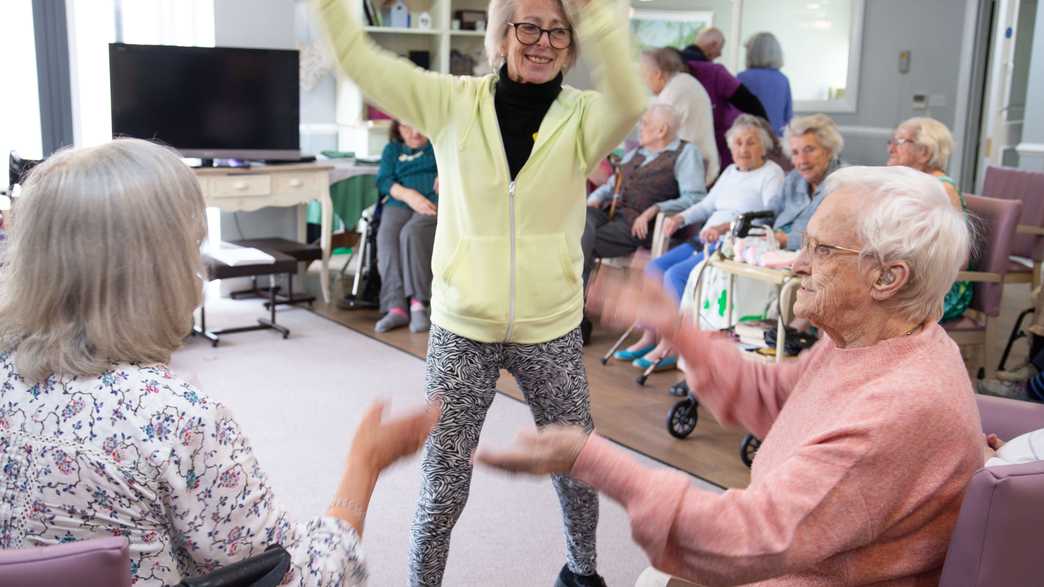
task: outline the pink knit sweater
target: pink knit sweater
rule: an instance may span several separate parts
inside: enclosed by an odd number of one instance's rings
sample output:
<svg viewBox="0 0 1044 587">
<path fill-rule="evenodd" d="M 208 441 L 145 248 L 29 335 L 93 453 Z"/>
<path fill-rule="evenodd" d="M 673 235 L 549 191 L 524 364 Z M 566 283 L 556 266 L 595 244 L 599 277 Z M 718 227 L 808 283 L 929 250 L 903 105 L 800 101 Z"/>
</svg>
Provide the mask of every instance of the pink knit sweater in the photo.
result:
<svg viewBox="0 0 1044 587">
<path fill-rule="evenodd" d="M 642 467 L 596 434 L 590 437 L 571 473 L 625 506 L 631 518 L 633 539 L 645 550 L 655 568 L 706 585 L 730 585 L 760 581 L 767 585 L 936 585 L 967 482 L 983 462 L 980 419 L 967 374 L 957 347 L 941 327 L 933 324 L 917 334 L 890 339 L 868 348 L 840 349 L 828 337 L 795 361 L 770 365 L 744 359 L 734 345 L 706 333 L 692 334 L 682 343 L 684 359 L 698 372 L 694 388 L 700 400 L 723 424 L 740 425 L 764 440 L 753 465 L 750 487 L 717 495 L 692 487 L 685 474 Z"/>
</svg>

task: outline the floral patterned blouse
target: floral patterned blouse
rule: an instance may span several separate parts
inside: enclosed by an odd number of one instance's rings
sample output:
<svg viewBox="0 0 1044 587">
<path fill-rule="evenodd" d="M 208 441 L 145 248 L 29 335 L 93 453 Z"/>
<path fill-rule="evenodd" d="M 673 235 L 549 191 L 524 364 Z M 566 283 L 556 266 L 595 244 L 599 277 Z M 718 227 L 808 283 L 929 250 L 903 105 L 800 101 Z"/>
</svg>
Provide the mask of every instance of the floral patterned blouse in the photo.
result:
<svg viewBox="0 0 1044 587">
<path fill-rule="evenodd" d="M 264 551 L 268 544 L 279 543 L 291 553 L 293 564 L 283 584 L 303 586 L 359 585 L 365 583 L 366 572 L 357 534 L 348 523 L 333 517 L 318 517 L 295 523 L 278 504 L 249 444 L 229 410 L 173 375 L 166 366 L 116 365 L 99 377 L 50 378 L 39 384 L 29 384 L 16 372 L 14 353 L 0 353 L 0 548 L 23 548 L 102 536 L 122 535 L 130 542 L 131 574 L 136 584 L 177 584 L 183 576 L 195 576 Z"/>
</svg>

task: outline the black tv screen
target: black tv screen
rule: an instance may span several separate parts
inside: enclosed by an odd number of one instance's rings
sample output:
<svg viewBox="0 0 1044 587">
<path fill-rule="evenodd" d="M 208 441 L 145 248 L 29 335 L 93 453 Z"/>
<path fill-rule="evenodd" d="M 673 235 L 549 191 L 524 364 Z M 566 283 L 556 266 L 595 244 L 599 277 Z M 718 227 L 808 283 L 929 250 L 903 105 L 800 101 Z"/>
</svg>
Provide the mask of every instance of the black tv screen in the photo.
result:
<svg viewBox="0 0 1044 587">
<path fill-rule="evenodd" d="M 117 44 L 109 44 L 111 106 L 113 135 L 159 140 L 179 150 L 184 157 L 263 159 L 292 159 L 300 157 L 299 118 L 298 52 L 294 50 L 188 47 Z"/>
</svg>

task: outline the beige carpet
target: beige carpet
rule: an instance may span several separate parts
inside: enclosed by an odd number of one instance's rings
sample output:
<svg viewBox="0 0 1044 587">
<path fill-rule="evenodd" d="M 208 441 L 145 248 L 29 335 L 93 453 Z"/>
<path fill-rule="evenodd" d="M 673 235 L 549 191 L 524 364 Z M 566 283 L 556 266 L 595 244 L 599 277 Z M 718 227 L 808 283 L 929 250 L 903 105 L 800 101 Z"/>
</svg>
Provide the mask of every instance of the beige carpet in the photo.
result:
<svg viewBox="0 0 1044 587">
<path fill-rule="evenodd" d="M 174 369 L 196 380 L 205 392 L 230 406 L 245 430 L 282 503 L 297 517 L 311 516 L 323 511 L 337 482 L 351 436 L 363 408 L 376 398 L 390 399 L 393 411 L 423 402 L 423 361 L 301 309 L 282 309 L 277 318 L 293 332 L 287 341 L 272 331 L 227 335 L 216 349 L 201 339 L 192 340 L 174 356 Z M 469 504 L 455 530 L 445 586 L 550 586 L 564 559 L 557 500 L 548 481 L 509 477 L 480 468 L 475 475 Z M 371 573 L 371 586 L 406 585 L 408 533 L 419 488 L 419 462 L 416 458 L 387 472 L 378 485 L 368 518 L 364 543 Z M 647 565 L 643 552 L 631 542 L 626 514 L 617 504 L 602 499 L 599 535 L 600 570 L 611 586 L 631 585 Z M 508 446 L 516 430 L 532 425 L 528 407 L 501 394 L 491 407 L 481 442 L 488 446 Z M 208 305 L 208 327 L 247 325 L 263 313 L 260 302 L 219 300 Z M 663 467 L 633 452 L 634 457 L 653 467 Z M 693 483 L 717 492 L 714 488 L 693 479 Z"/>
</svg>

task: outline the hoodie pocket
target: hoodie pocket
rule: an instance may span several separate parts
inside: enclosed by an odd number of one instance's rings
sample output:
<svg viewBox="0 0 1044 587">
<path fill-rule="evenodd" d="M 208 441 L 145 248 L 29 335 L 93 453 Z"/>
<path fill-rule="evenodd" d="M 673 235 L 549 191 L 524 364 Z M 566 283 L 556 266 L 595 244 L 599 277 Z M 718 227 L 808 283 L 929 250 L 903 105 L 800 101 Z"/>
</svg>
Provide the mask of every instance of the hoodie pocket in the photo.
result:
<svg viewBox="0 0 1044 587">
<path fill-rule="evenodd" d="M 522 236 L 518 240 L 518 306 L 517 319 L 537 319 L 558 314 L 566 310 L 580 298 L 582 261 L 571 256 L 564 233 Z"/>
<path fill-rule="evenodd" d="M 441 290 L 443 303 L 448 311 L 455 315 L 491 321 L 503 322 L 507 320 L 509 285 L 509 261 L 508 240 L 503 237 L 464 237 L 460 241 L 440 275 L 436 273 L 436 284 Z"/>
</svg>

